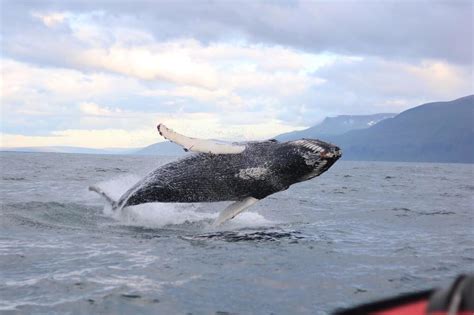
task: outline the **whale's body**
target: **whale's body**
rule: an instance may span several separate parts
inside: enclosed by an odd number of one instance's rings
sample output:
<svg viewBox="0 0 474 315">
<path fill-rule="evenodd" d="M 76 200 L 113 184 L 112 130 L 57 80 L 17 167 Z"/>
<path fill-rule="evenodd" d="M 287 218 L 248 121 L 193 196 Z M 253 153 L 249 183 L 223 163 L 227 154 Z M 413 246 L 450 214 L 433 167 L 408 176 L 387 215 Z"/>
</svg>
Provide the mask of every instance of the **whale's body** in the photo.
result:
<svg viewBox="0 0 474 315">
<path fill-rule="evenodd" d="M 127 191 L 118 201 L 114 201 L 95 185 L 90 188 L 105 197 L 112 205 L 114 209 L 122 209 L 129 206 L 153 202 L 180 202 L 184 203 L 201 202 L 236 201 L 223 212 L 218 220 L 220 224 L 233 217 L 257 201 L 277 192 L 285 190 L 291 185 L 320 175 L 330 168 L 341 155 L 340 149 L 336 146 L 319 140 L 305 139 L 281 143 L 275 140 L 240 144 L 224 145 L 220 143 L 208 143 L 204 140 L 189 138 L 179 135 L 159 124 L 158 129 L 188 150 L 200 152 L 157 168 L 146 176 Z M 207 152 L 210 147 L 212 151 Z"/>
</svg>

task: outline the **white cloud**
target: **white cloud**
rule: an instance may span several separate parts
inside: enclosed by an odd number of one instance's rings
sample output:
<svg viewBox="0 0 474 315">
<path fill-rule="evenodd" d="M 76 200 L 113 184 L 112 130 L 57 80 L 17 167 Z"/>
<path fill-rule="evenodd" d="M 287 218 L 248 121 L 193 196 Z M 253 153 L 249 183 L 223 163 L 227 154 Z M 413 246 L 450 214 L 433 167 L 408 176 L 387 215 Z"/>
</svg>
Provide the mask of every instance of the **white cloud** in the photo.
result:
<svg viewBox="0 0 474 315">
<path fill-rule="evenodd" d="M 94 103 L 90 102 L 84 102 L 79 104 L 80 111 L 84 114 L 86 115 L 99 116 L 107 116 L 112 115 L 115 113 L 119 113 L 123 112 L 119 109 L 112 109 L 108 107 L 102 107 Z"/>
<path fill-rule="evenodd" d="M 39 19 L 43 22 L 43 24 L 49 27 L 53 27 L 64 22 L 67 14 L 62 12 L 54 12 L 46 13 L 34 12 L 33 11 L 32 16 Z"/>
<path fill-rule="evenodd" d="M 72 69 L 39 67 L 7 59 L 2 59 L 2 75 L 4 79 L 2 87 L 2 111 L 7 113 L 9 124 L 37 131 L 39 125 L 49 127 L 51 131 L 47 132 L 43 131 L 40 135 L 19 134 L 14 132 L 3 132 L 1 146 L 6 147 L 43 146 L 78 146 L 95 148 L 108 147 L 141 147 L 162 140 L 155 128 L 159 122 L 163 122 L 182 132 L 196 137 L 241 140 L 249 140 L 269 138 L 278 133 L 293 130 L 302 126 L 288 124 L 276 118 L 275 113 L 268 111 L 247 112 L 243 109 L 234 108 L 234 112 L 242 118 L 241 124 L 229 124 L 227 111 L 203 112 L 163 112 L 162 109 L 176 104 L 177 95 L 208 102 L 225 101 L 236 104 L 245 102 L 239 96 L 231 91 L 211 90 L 189 86 L 173 86 L 157 97 L 168 97 L 169 104 L 162 107 L 158 106 L 154 112 L 147 112 L 138 107 L 128 110 L 112 106 L 104 106 L 101 99 L 105 99 L 105 104 L 120 104 L 120 98 L 133 96 L 143 96 L 150 88 L 139 83 L 136 79 L 111 74 L 97 73 L 85 73 Z M 59 117 L 59 128 L 50 125 L 50 117 Z M 259 102 L 263 99 L 259 96 L 252 101 Z M 31 124 L 31 119 L 35 119 L 35 124 Z"/>
<path fill-rule="evenodd" d="M 336 57 L 320 56 L 311 56 L 307 54 L 279 47 L 262 47 L 258 45 L 221 44 L 204 46 L 192 40 L 177 40 L 172 42 L 158 43 L 151 43 L 147 45 L 128 47 L 124 47 L 119 42 L 108 48 L 84 50 L 76 56 L 75 61 L 83 66 L 119 73 L 145 80 L 159 80 L 176 84 L 177 90 L 172 94 L 187 96 L 197 96 L 198 100 L 212 100 L 212 95 L 222 96 L 235 94 L 237 90 L 253 90 L 263 93 L 298 94 L 316 84 L 320 84 L 324 81 L 313 76 L 311 72 L 322 66 L 331 62 Z"/>
<path fill-rule="evenodd" d="M 181 94 L 189 97 L 197 96 L 197 100 L 211 100 L 210 96 L 224 94 L 235 97 L 237 90 L 254 90 L 260 93 L 280 93 L 284 95 L 297 94 L 314 85 L 321 83 L 321 79 L 314 78 L 313 72 L 322 66 L 327 65 L 339 59 L 348 57 L 324 53 L 318 55 L 310 54 L 277 45 L 270 46 L 240 42 L 213 42 L 205 45 L 191 38 L 182 38 L 159 42 L 155 41 L 152 34 L 140 29 L 101 24 L 99 21 L 107 16 L 104 12 L 94 11 L 89 13 L 75 14 L 69 12 L 64 20 L 72 30 L 71 37 L 76 43 L 76 47 L 83 47 L 73 52 L 61 53 L 62 49 L 57 49 L 59 61 L 62 57 L 64 63 L 74 65 L 78 68 L 93 69 L 100 71 L 107 71 L 143 80 L 164 82 L 173 84 L 177 89 L 173 94 Z M 57 46 L 56 41 L 47 45 Z M 235 105 L 234 101 L 228 102 Z"/>
<path fill-rule="evenodd" d="M 184 51 L 164 50 L 159 49 L 154 51 L 145 47 L 134 47 L 130 48 L 118 47 L 111 47 L 106 49 L 92 49 L 85 51 L 79 55 L 77 61 L 85 66 L 106 70 L 135 77 L 146 80 L 161 80 L 179 84 L 185 84 L 212 89 L 216 87 L 218 83 L 216 71 L 211 65 L 191 59 L 193 58 Z"/>
<path fill-rule="evenodd" d="M 434 60 L 423 60 L 419 65 L 406 65 L 403 67 L 406 73 L 411 74 L 418 82 L 423 82 L 426 91 L 432 91 L 442 97 L 450 96 L 456 94 L 465 93 L 474 87 L 472 85 L 473 79 L 472 68 L 470 71 L 464 67 L 456 65 L 452 65 L 442 61 Z M 469 76 L 469 71 L 470 72 L 470 79 Z"/>
<path fill-rule="evenodd" d="M 452 100 L 473 93 L 472 84 L 473 80 L 472 67 L 466 67 L 437 60 L 423 60 L 419 62 L 404 62 L 379 58 L 367 58 L 354 63 L 340 63 L 321 69 L 318 73 L 322 78 L 326 79 L 326 83 L 318 87 L 315 92 L 314 99 L 318 101 L 322 109 L 326 111 L 337 108 L 336 114 L 355 114 L 385 112 L 399 112 L 414 106 L 433 101 Z"/>
<path fill-rule="evenodd" d="M 53 68 L 33 66 L 9 59 L 1 59 L 1 74 L 3 83 L 1 87 L 2 106 L 9 111 L 20 112 L 32 114 L 37 113 L 41 115 L 56 114 L 63 111 L 65 107 L 75 106 L 78 102 L 101 98 L 114 99 L 139 92 L 141 88 L 136 79 L 104 73 L 85 73 L 75 70 L 63 68 Z"/>
<path fill-rule="evenodd" d="M 9 22 L 30 9 L 44 12 L 44 8 L 58 12 L 69 11 L 74 15 L 69 24 L 90 25 L 94 22 L 105 28 L 139 28 L 149 30 L 158 39 L 181 38 L 185 36 L 192 37 L 205 42 L 217 42 L 224 38 L 233 40 L 242 39 L 259 43 L 270 43 L 296 47 L 302 50 L 317 52 L 329 51 L 336 52 L 348 52 L 355 55 L 377 55 L 395 59 L 414 60 L 425 58 L 434 58 L 448 60 L 455 62 L 472 63 L 472 1 L 443 1 L 439 2 L 419 1 L 367 1 L 362 4 L 357 1 L 298 1 L 281 2 L 253 1 L 242 5 L 242 1 L 202 2 L 196 5 L 191 1 L 158 2 L 142 1 L 135 2 L 113 1 L 80 2 L 74 1 L 32 1 L 26 2 L 10 1 L 3 4 L 9 13 L 5 18 Z M 18 23 L 11 23 L 14 29 Z"/>
</svg>

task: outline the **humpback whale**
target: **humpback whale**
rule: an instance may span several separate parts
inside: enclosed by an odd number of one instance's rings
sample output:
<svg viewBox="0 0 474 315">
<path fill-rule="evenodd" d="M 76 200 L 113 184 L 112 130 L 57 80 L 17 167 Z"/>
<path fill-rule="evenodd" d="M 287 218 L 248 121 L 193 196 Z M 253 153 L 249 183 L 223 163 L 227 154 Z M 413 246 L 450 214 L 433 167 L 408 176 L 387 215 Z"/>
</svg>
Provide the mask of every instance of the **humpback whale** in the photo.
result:
<svg viewBox="0 0 474 315">
<path fill-rule="evenodd" d="M 273 140 L 229 143 L 211 140 L 193 138 L 182 135 L 160 123 L 157 127 L 159 133 L 166 139 L 179 145 L 186 151 L 190 151 L 196 153 L 189 156 L 162 166 L 152 171 L 127 191 L 117 200 L 113 200 L 98 186 L 89 186 L 90 190 L 96 192 L 107 200 L 114 210 L 121 210 L 126 207 L 153 202 L 175 202 L 180 203 L 234 201 L 220 213 L 213 225 L 219 225 L 233 218 L 260 200 L 270 195 L 287 189 L 293 184 L 311 179 L 320 175 L 329 169 L 341 156 L 341 150 L 335 145 L 315 139 L 306 139 L 284 142 Z"/>
</svg>

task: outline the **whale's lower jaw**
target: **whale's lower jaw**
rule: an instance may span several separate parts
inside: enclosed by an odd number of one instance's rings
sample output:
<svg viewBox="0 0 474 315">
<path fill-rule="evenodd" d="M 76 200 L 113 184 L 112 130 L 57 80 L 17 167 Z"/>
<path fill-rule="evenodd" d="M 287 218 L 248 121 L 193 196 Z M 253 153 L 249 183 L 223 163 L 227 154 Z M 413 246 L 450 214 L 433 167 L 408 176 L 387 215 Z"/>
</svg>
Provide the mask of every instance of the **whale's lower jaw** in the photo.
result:
<svg viewBox="0 0 474 315">
<path fill-rule="evenodd" d="M 328 168 L 325 168 L 328 163 L 328 161 L 324 160 L 322 160 L 310 173 L 306 174 L 302 177 L 301 176 L 300 181 L 303 181 L 311 179 L 320 175 Z"/>
</svg>

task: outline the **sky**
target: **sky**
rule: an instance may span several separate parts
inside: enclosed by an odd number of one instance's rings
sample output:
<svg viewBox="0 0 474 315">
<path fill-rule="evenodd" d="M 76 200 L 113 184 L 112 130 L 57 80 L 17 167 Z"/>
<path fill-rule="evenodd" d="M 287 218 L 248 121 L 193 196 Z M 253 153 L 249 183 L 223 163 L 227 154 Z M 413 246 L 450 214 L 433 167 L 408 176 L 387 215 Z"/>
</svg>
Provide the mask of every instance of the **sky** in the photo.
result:
<svg viewBox="0 0 474 315">
<path fill-rule="evenodd" d="M 452 100 L 473 93 L 473 23 L 474 5 L 472 1 L 215 1 L 141 1 L 123 0 L 65 1 L 1 0 L 1 123 L 0 134 L 2 147 L 53 146 L 75 146 L 95 148 L 141 147 L 163 140 L 156 131 L 156 124 L 163 123 L 177 131 L 194 137 L 244 141 L 269 138 L 282 133 L 309 127 L 329 116 L 348 114 L 396 113 L 430 101 Z"/>
</svg>

